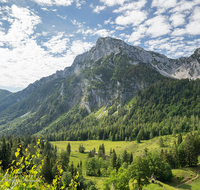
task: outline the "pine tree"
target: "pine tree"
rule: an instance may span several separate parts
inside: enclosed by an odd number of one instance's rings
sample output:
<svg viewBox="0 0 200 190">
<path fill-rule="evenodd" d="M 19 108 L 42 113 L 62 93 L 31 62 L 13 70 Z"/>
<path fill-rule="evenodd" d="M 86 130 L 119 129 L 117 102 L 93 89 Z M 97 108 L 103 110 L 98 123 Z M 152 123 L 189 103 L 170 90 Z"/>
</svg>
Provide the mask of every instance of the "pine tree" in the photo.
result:
<svg viewBox="0 0 200 190">
<path fill-rule="evenodd" d="M 186 153 L 184 147 L 184 145 L 182 144 L 178 147 L 178 151 L 179 163 L 181 167 L 183 167 L 187 165 Z"/>
<path fill-rule="evenodd" d="M 105 147 L 103 143 L 102 145 L 102 149 L 104 156 L 105 154 Z"/>
<path fill-rule="evenodd" d="M 116 168 L 117 172 L 118 170 L 121 166 L 121 161 L 120 157 L 117 157 L 116 164 Z"/>
<path fill-rule="evenodd" d="M 128 163 L 128 155 L 126 150 L 124 150 L 122 160 L 123 164 L 124 162 Z"/>
<path fill-rule="evenodd" d="M 70 156 L 71 153 L 71 146 L 69 142 L 67 146 L 67 151 Z"/>
<path fill-rule="evenodd" d="M 69 155 L 67 151 L 62 151 L 60 154 L 60 158 L 62 167 L 64 171 L 67 171 L 68 166 L 69 162 Z"/>
<path fill-rule="evenodd" d="M 100 167 L 99 169 L 98 167 L 97 174 L 100 178 L 101 174 Z"/>
<path fill-rule="evenodd" d="M 7 147 L 4 135 L 2 139 L 1 153 L 0 158 L 2 160 L 2 164 L 4 171 L 7 167 L 8 158 L 7 151 Z"/>
<path fill-rule="evenodd" d="M 44 164 L 42 168 L 42 172 L 41 170 L 42 175 L 48 183 L 51 183 L 53 179 L 52 172 L 52 165 L 51 165 L 49 153 L 48 153 L 45 160 L 44 159 Z"/>
<path fill-rule="evenodd" d="M 113 152 L 111 158 L 111 165 L 113 169 L 117 166 L 116 165 L 117 156 L 115 152 Z"/>
<path fill-rule="evenodd" d="M 141 137 L 139 133 L 138 134 L 136 139 L 138 143 L 140 143 Z"/>
<path fill-rule="evenodd" d="M 68 170 L 71 174 L 73 177 L 75 173 L 75 169 L 74 166 L 73 161 L 72 161 L 68 169 Z"/>
<path fill-rule="evenodd" d="M 160 147 L 164 147 L 164 145 L 162 137 L 160 137 L 159 140 L 159 145 Z"/>
<path fill-rule="evenodd" d="M 189 166 L 196 166 L 198 162 L 198 155 L 196 151 L 195 150 L 194 143 L 194 139 L 193 135 L 191 135 L 187 134 L 185 141 L 185 145 L 184 145 L 185 147 L 186 159 Z"/>
<path fill-rule="evenodd" d="M 130 165 L 133 161 L 133 153 L 131 152 L 129 161 Z"/>
<path fill-rule="evenodd" d="M 110 148 L 110 157 L 112 153 L 112 148 Z"/>
<path fill-rule="evenodd" d="M 177 141 L 178 147 L 180 145 L 182 141 L 182 137 L 181 133 L 179 133 L 178 138 L 178 143 Z"/>
</svg>

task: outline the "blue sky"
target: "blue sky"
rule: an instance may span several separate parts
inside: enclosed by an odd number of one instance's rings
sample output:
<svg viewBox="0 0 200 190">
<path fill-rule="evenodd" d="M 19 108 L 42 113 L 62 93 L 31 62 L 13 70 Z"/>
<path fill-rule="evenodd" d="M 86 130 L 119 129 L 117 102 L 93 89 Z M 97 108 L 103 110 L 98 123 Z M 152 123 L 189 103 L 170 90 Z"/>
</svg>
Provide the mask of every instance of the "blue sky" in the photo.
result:
<svg viewBox="0 0 200 190">
<path fill-rule="evenodd" d="M 171 58 L 178 58 L 182 56 L 190 56 L 196 48 L 200 48 L 200 0 L 140 0 L 138 1 L 124 0 L 29 0 L 0 0 L 0 53 L 1 57 L 0 62 L 0 88 L 12 91 L 17 91 L 26 87 L 31 83 L 44 77 L 54 73 L 58 70 L 62 70 L 66 67 L 71 65 L 76 55 L 80 54 L 88 50 L 95 45 L 96 41 L 99 37 L 104 37 L 109 36 L 121 39 L 131 45 L 140 46 L 145 49 L 162 53 Z"/>
</svg>

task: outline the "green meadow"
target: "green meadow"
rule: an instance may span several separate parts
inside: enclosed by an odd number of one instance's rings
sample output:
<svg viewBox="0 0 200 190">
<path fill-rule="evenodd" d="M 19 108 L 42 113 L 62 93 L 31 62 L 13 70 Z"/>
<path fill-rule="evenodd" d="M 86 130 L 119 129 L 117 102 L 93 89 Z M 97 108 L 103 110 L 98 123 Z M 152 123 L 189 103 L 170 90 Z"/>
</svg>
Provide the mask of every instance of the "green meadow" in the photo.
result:
<svg viewBox="0 0 200 190">
<path fill-rule="evenodd" d="M 144 140 L 139 143 L 135 141 L 128 142 L 122 141 L 95 140 L 79 141 L 51 141 L 51 145 L 57 146 L 59 152 L 66 149 L 68 142 L 71 146 L 71 151 L 70 162 L 74 161 L 73 162 L 75 166 L 82 160 L 83 162 L 83 174 L 86 179 L 90 179 L 94 181 L 99 189 L 102 189 L 103 185 L 103 181 L 107 178 L 105 177 L 94 177 L 86 176 L 85 166 L 84 162 L 87 158 L 87 152 L 95 148 L 98 153 L 99 145 L 104 144 L 105 148 L 106 155 L 110 155 L 110 149 L 114 149 L 118 155 L 122 155 L 123 151 L 126 150 L 130 153 L 131 151 L 134 157 L 139 155 L 144 154 L 144 150 L 146 147 L 150 151 L 154 151 L 159 152 L 163 149 L 169 149 L 176 139 L 177 142 L 177 137 L 173 137 L 172 135 L 167 135 L 162 137 L 164 141 L 164 147 L 159 147 L 159 136 L 149 140 Z M 190 182 L 185 184 L 185 182 L 196 177 L 198 170 L 200 170 L 200 166 L 196 167 L 191 167 L 193 168 L 188 167 L 179 169 L 172 169 L 173 177 L 171 182 L 167 183 L 157 182 L 157 184 L 150 184 L 143 189 L 152 190 L 162 190 L 160 189 L 171 190 L 178 189 L 182 190 L 189 189 L 193 190 L 200 189 L 200 176 Z M 83 145 L 85 148 L 85 153 L 78 153 L 79 145 Z M 176 185 L 182 184 L 177 189 Z M 132 185 L 130 181 L 130 189 L 132 189 Z"/>
</svg>

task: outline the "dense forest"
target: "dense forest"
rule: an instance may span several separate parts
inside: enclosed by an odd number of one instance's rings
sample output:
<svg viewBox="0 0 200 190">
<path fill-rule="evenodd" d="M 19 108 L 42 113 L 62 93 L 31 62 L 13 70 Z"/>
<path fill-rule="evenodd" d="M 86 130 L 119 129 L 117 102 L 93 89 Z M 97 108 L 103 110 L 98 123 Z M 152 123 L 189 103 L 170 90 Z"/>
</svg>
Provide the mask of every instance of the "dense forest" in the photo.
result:
<svg viewBox="0 0 200 190">
<path fill-rule="evenodd" d="M 177 134 L 183 132 L 198 130 L 200 125 L 199 121 L 200 107 L 200 79 L 194 80 L 183 79 L 181 80 L 166 79 L 154 85 L 149 86 L 146 90 L 140 91 L 121 108 L 114 104 L 106 108 L 107 114 L 100 118 L 96 117 L 93 113 L 87 116 L 87 111 L 77 105 L 76 107 L 72 109 L 70 113 L 56 122 L 53 123 L 50 128 L 44 132 L 48 134 L 45 137 L 49 140 L 73 140 L 104 139 L 102 140 L 109 139 L 115 141 L 126 140 L 124 139 L 132 140 L 136 138 L 141 139 L 149 139 L 160 135 Z M 99 111 L 97 111 L 98 115 Z"/>
</svg>

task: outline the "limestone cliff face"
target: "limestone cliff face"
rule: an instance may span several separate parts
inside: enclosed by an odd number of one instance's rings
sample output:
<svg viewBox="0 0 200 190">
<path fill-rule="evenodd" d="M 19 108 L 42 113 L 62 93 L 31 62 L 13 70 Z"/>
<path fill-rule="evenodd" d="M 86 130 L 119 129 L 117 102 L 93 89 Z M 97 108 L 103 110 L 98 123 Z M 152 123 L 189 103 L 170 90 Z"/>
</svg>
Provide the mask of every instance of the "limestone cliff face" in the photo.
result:
<svg viewBox="0 0 200 190">
<path fill-rule="evenodd" d="M 28 95 L 35 89 L 50 81 L 55 79 L 61 77 L 65 78 L 75 73 L 77 74 L 86 67 L 92 67 L 93 63 L 98 60 L 105 56 L 110 55 L 111 53 L 115 55 L 120 53 L 130 58 L 129 63 L 133 65 L 144 64 L 159 71 L 161 75 L 167 76 L 179 79 L 184 78 L 188 78 L 193 79 L 200 78 L 200 49 L 197 49 L 194 54 L 189 57 L 182 57 L 178 59 L 168 59 L 165 55 L 159 54 L 155 52 L 145 50 L 140 47 L 135 46 L 131 46 L 120 40 L 107 37 L 105 38 L 99 38 L 97 41 L 95 46 L 89 51 L 77 56 L 73 62 L 72 66 L 66 68 L 62 71 L 58 71 L 54 74 L 48 77 L 45 77 L 40 80 L 35 82 L 36 83 L 31 84 L 25 89 L 23 91 L 25 95 L 24 96 L 20 96 L 19 101 L 23 99 Z"/>
<path fill-rule="evenodd" d="M 168 58 L 164 55 L 154 52 L 145 50 L 140 47 L 135 46 L 131 46 L 120 40 L 107 37 L 105 38 L 99 38 L 97 41 L 95 46 L 89 51 L 81 55 L 79 55 L 75 58 L 74 62 L 71 67 L 66 68 L 63 73 L 64 77 L 68 76 L 73 73 L 77 73 L 86 66 L 92 66 L 92 63 L 103 57 L 112 53 L 117 54 L 121 52 L 125 55 L 132 59 L 130 63 L 135 65 L 143 63 L 158 70 L 162 75 L 180 79 L 183 78 L 188 78 L 193 79 L 200 78 L 200 49 L 197 49 L 189 58 L 185 57 L 182 57 L 178 59 L 172 59 Z"/>
</svg>

